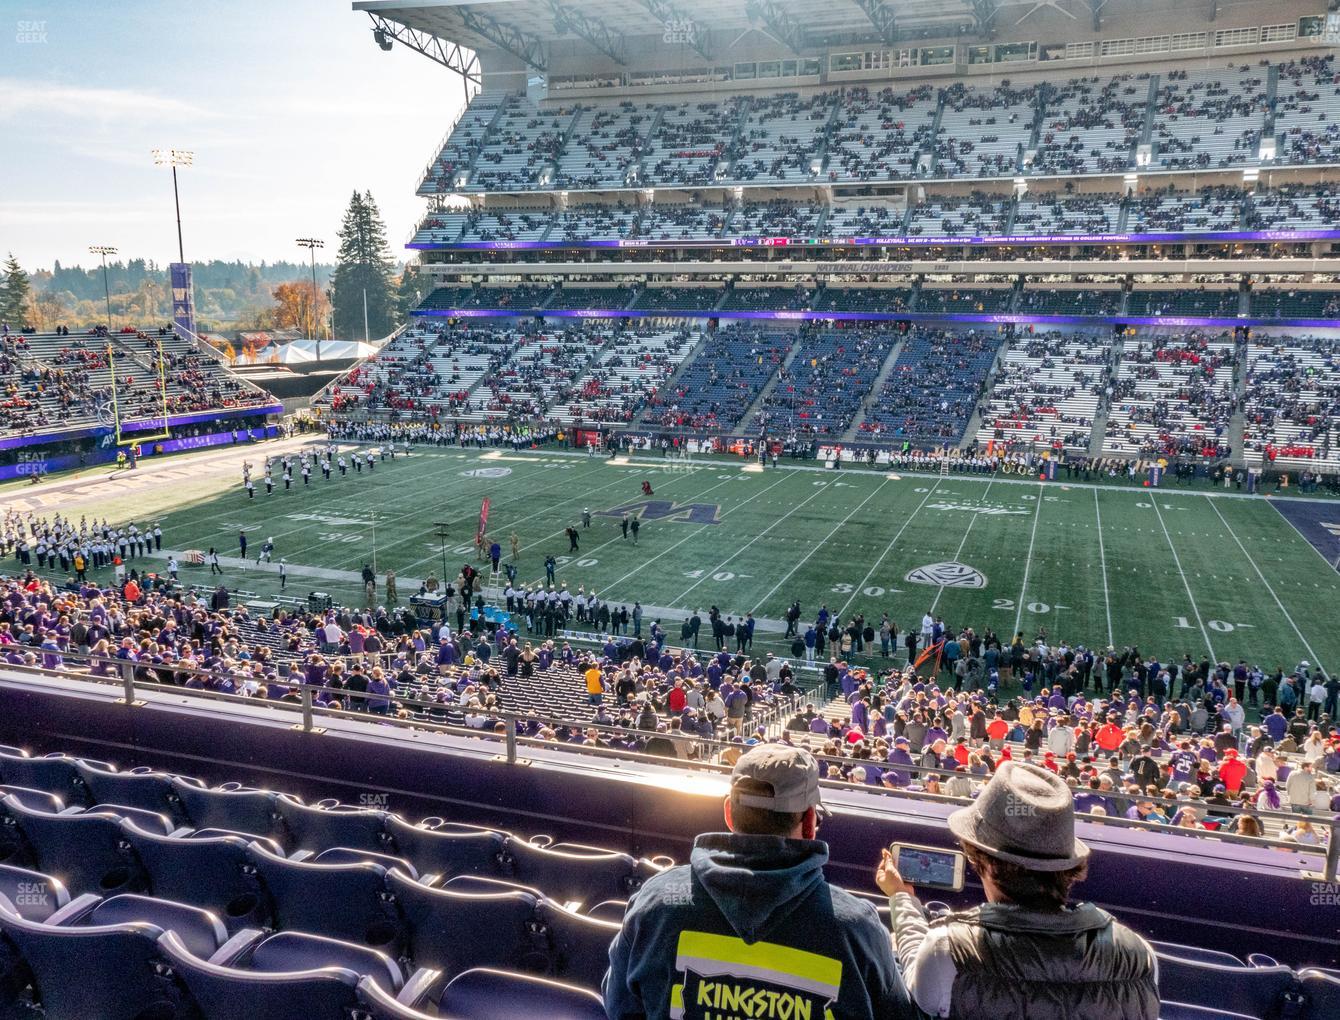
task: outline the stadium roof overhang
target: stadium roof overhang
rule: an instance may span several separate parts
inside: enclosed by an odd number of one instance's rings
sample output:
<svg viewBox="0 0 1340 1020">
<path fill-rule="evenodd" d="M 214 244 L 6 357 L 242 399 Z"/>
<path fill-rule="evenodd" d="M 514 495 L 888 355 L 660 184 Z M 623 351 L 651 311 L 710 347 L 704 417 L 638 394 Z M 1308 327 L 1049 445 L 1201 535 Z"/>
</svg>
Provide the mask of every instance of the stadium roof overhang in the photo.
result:
<svg viewBox="0 0 1340 1020">
<path fill-rule="evenodd" d="M 830 46 L 865 42 L 886 45 L 971 32 L 989 36 L 998 7 L 1018 4 L 1021 0 L 834 0 L 816 5 L 810 0 L 357 0 L 353 9 L 367 13 L 384 32 L 394 26 L 477 52 L 505 53 L 537 70 L 548 70 L 555 48 L 625 65 L 638 45 L 681 45 L 709 61 L 743 34 L 756 31 L 770 36 L 796 53 L 818 53 Z M 424 47 L 406 42 L 423 53 Z"/>
</svg>

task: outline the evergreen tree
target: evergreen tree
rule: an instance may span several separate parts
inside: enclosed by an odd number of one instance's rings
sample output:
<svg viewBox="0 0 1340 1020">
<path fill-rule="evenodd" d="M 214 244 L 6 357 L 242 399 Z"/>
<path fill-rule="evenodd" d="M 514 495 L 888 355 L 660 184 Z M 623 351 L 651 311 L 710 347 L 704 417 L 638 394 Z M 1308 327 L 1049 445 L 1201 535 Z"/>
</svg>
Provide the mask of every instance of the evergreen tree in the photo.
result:
<svg viewBox="0 0 1340 1020">
<path fill-rule="evenodd" d="M 15 330 L 24 328 L 29 324 L 30 284 L 27 273 L 23 270 L 11 251 L 4 265 L 4 289 L 0 299 L 0 321 Z"/>
<path fill-rule="evenodd" d="M 396 300 L 392 287 L 394 263 L 387 248 L 386 231 L 371 192 L 361 194 L 354 191 L 338 235 L 340 240 L 336 267 L 332 279 L 332 299 L 335 339 L 362 339 L 364 332 L 364 296 L 366 292 L 368 333 L 371 340 L 383 337 L 394 329 L 397 315 Z"/>
<path fill-rule="evenodd" d="M 397 299 L 399 321 L 407 320 L 411 311 L 417 307 L 432 288 L 428 280 L 419 273 L 417 265 L 410 263 L 405 266 L 399 281 Z"/>
</svg>

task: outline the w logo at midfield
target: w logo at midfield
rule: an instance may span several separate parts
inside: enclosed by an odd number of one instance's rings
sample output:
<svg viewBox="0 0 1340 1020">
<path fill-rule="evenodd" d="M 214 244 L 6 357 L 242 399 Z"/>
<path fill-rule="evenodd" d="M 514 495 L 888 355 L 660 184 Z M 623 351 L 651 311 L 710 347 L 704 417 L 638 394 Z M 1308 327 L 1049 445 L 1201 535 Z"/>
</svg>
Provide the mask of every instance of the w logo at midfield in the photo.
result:
<svg viewBox="0 0 1340 1020">
<path fill-rule="evenodd" d="M 979 589 L 986 587 L 987 579 L 981 572 L 965 564 L 954 561 L 937 563 L 917 568 L 908 573 L 905 579 L 910 582 L 940 587 L 949 587 Z"/>
<path fill-rule="evenodd" d="M 644 521 L 666 521 L 706 525 L 714 525 L 719 523 L 719 504 L 701 503 L 682 504 L 666 500 L 646 499 L 629 503 L 599 512 L 596 516 L 620 518 L 626 514 L 637 517 Z"/>
</svg>

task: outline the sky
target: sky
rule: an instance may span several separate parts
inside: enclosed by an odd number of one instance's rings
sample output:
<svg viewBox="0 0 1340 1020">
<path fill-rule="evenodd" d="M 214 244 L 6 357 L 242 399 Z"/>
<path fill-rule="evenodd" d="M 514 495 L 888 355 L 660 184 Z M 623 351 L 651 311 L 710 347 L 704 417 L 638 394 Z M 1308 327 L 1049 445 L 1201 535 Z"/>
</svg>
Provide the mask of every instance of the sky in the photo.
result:
<svg viewBox="0 0 1340 1020">
<path fill-rule="evenodd" d="M 178 171 L 186 260 L 306 261 L 296 237 L 324 239 L 326 259 L 333 257 L 338 225 L 352 191 L 370 190 L 381 208 L 394 258 L 405 258 L 404 245 L 426 206 L 413 190 L 464 100 L 459 76 L 399 44 L 388 54 L 373 42 L 370 20 L 344 0 L 0 0 L 0 256 L 12 251 L 27 270 L 94 262 L 89 245 L 114 245 L 122 258 L 176 261 L 176 239 L 170 171 L 153 165 L 152 148 L 193 150 L 194 167 Z"/>
</svg>

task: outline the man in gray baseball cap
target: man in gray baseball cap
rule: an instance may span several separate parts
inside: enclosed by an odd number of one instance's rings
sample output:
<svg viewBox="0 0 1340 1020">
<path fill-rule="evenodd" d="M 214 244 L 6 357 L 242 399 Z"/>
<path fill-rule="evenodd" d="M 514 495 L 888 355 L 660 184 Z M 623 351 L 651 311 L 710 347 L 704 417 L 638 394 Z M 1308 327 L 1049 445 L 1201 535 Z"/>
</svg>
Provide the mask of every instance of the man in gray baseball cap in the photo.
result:
<svg viewBox="0 0 1340 1020">
<path fill-rule="evenodd" d="M 1090 849 L 1076 837 L 1072 791 L 1058 775 L 1035 765 L 1006 760 L 971 805 L 952 812 L 947 824 L 981 881 L 988 903 L 930 920 L 911 886 L 903 880 L 887 850 L 875 875 L 880 889 L 890 896 L 894 949 L 913 1000 L 931 1017 L 982 1015 L 1002 1020 L 1063 1016 L 1073 1020 L 1154 1020 L 1159 1014 L 1157 964 L 1151 947 L 1139 936 L 1091 903 L 1069 904 L 1071 888 L 1086 877 Z"/>
<path fill-rule="evenodd" d="M 609 1020 L 721 1017 L 738 1013 L 738 1003 L 774 1002 L 777 1016 L 831 1016 L 845 1020 L 894 1020 L 915 1015 L 894 959 L 888 935 L 871 904 L 827 883 L 822 870 L 828 858 L 828 846 L 815 837 L 823 815 L 817 761 L 805 750 L 781 744 L 759 744 L 735 763 L 723 809 L 728 832 L 701 834 L 695 841 L 689 864 L 670 869 L 648 880 L 629 902 L 621 931 L 610 948 L 610 967 L 602 987 Z"/>
</svg>

